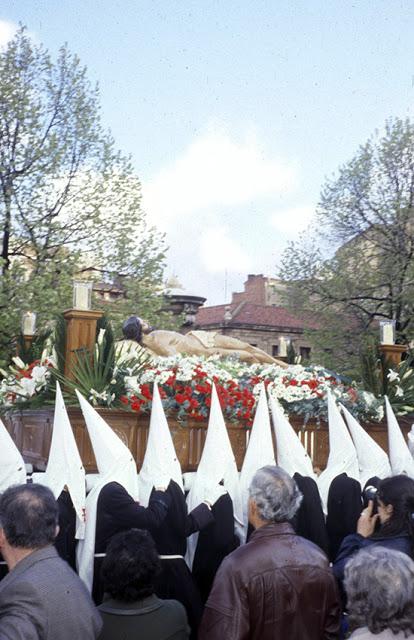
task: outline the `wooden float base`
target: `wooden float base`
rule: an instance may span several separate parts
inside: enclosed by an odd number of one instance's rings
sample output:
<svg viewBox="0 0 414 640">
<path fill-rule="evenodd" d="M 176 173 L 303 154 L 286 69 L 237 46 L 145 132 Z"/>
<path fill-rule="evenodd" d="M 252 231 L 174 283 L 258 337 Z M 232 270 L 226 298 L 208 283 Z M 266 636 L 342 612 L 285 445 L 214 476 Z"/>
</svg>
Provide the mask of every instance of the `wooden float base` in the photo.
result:
<svg viewBox="0 0 414 640">
<path fill-rule="evenodd" d="M 6 414 L 4 421 L 9 432 L 22 454 L 26 463 L 32 464 L 36 470 L 42 471 L 46 468 L 49 452 L 53 423 L 54 407 L 33 410 L 11 411 Z M 148 436 L 149 416 L 118 409 L 109 409 L 99 408 L 98 412 L 133 453 L 139 470 L 143 461 Z M 207 428 L 207 422 L 190 421 L 182 423 L 171 417 L 167 417 L 177 454 L 184 472 L 196 470 L 203 450 Z M 295 429 L 313 461 L 314 466 L 323 469 L 326 465 L 329 448 L 328 428 L 326 423 L 322 422 L 318 425 L 315 419 L 303 426 L 303 416 L 290 416 L 290 422 Z M 87 472 L 96 472 L 96 463 L 87 431 L 80 408 L 68 407 L 68 414 L 85 468 Z M 227 423 L 227 429 L 238 467 L 241 468 L 251 428 L 242 423 Z M 387 429 L 385 423 L 364 423 L 364 428 L 384 450 L 388 452 Z M 412 419 L 400 418 L 399 423 L 405 435 L 411 429 Z"/>
</svg>

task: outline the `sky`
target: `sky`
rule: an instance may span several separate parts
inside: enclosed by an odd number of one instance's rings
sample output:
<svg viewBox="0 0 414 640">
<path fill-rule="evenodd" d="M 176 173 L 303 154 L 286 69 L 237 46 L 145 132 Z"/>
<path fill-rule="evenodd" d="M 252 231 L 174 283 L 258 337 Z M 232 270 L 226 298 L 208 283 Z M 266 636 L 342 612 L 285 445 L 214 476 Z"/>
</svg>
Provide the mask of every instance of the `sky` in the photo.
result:
<svg viewBox="0 0 414 640">
<path fill-rule="evenodd" d="M 103 123 L 111 130 L 119 149 L 130 154 L 142 184 L 143 206 L 150 222 L 165 232 L 168 246 L 166 277 L 175 274 L 188 292 L 206 297 L 208 305 L 229 302 L 232 291 L 241 290 L 249 272 L 276 277 L 283 250 L 310 225 L 324 181 L 338 170 L 388 117 L 413 117 L 414 91 L 414 3 L 410 0 L 254 0 L 119 0 L 2 0 L 0 7 L 0 45 L 10 37 L 19 21 L 25 24 L 33 35 L 54 54 L 65 41 L 87 67 L 90 80 L 99 82 Z"/>
</svg>

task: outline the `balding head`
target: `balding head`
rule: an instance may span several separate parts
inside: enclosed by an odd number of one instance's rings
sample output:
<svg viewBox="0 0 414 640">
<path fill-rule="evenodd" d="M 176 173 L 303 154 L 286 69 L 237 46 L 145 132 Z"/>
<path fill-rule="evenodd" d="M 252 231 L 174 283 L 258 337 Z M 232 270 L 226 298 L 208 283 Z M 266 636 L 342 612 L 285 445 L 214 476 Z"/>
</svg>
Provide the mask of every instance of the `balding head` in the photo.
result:
<svg viewBox="0 0 414 640">
<path fill-rule="evenodd" d="M 3 530 L 6 540 L 11 547 L 26 549 L 37 549 L 53 543 L 57 533 L 58 517 L 58 506 L 53 494 L 47 487 L 37 484 L 30 485 L 19 485 L 8 488 L 0 497 L 0 526 Z"/>
</svg>

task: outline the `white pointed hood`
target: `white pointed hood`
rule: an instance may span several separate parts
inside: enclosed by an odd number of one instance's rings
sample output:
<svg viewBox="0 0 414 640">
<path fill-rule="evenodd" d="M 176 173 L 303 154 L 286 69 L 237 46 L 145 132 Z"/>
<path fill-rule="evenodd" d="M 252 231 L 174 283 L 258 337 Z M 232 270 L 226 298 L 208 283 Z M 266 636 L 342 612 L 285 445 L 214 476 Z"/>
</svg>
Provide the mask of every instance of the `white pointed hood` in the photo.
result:
<svg viewBox="0 0 414 640">
<path fill-rule="evenodd" d="M 321 474 L 317 480 L 319 490 L 325 512 L 327 507 L 327 499 L 330 485 L 332 480 L 340 474 L 345 473 L 350 477 L 360 481 L 357 453 L 349 432 L 332 395 L 328 392 L 327 396 L 328 406 L 329 442 L 329 455 L 326 469 Z"/>
<path fill-rule="evenodd" d="M 188 510 L 190 511 L 202 503 L 207 496 L 209 487 L 216 487 L 223 479 L 224 485 L 232 500 L 235 518 L 241 525 L 243 516 L 239 482 L 239 476 L 236 463 L 214 384 L 212 384 L 212 394 L 210 414 L 206 438 L 202 454 L 193 483 L 187 498 Z M 193 534 L 189 539 L 186 559 L 191 568 L 199 534 Z"/>
<path fill-rule="evenodd" d="M 0 418 L 0 494 L 10 486 L 17 484 L 26 484 L 26 471 L 24 461 L 19 451 Z"/>
<path fill-rule="evenodd" d="M 157 382 L 154 383 L 152 406 L 148 437 L 145 455 L 139 477 L 139 488 L 140 502 L 143 506 L 147 506 L 151 492 L 154 486 L 158 486 L 167 485 L 170 480 L 174 480 L 183 491 L 182 470 L 177 456 L 160 397 Z"/>
<path fill-rule="evenodd" d="M 389 460 L 386 453 L 363 428 L 346 408 L 340 404 L 343 413 L 354 443 L 357 453 L 361 486 L 363 487 L 370 478 L 376 476 L 382 479 L 392 474 Z"/>
<path fill-rule="evenodd" d="M 273 445 L 269 413 L 267 403 L 265 385 L 261 384 L 260 394 L 252 427 L 249 440 L 240 475 L 240 487 L 243 510 L 243 526 L 240 531 L 244 541 L 246 538 L 248 523 L 248 489 L 251 481 L 257 470 L 266 465 L 275 465 L 274 449 Z"/>
<path fill-rule="evenodd" d="M 99 480 L 87 496 L 86 505 L 86 526 L 84 539 L 79 541 L 77 549 L 77 562 L 78 574 L 90 591 L 92 590 L 94 566 L 94 557 L 96 528 L 97 506 L 100 491 L 108 482 L 118 482 L 136 501 L 138 497 L 138 480 L 135 460 L 128 448 L 105 421 L 80 393 L 76 392 L 79 400 L 94 452 L 100 476 Z"/>
<path fill-rule="evenodd" d="M 38 482 L 49 487 L 57 500 L 66 484 L 77 516 L 76 527 L 76 538 L 82 538 L 84 534 L 85 506 L 86 499 L 85 480 L 85 472 L 68 416 L 59 384 L 56 381 L 56 393 L 54 419 L 50 451 L 47 466 L 45 473 L 35 477 Z"/>
<path fill-rule="evenodd" d="M 414 478 L 414 461 L 405 440 L 392 408 L 387 397 L 385 395 L 385 403 L 388 432 L 389 457 L 393 475 L 404 474 Z"/>
<path fill-rule="evenodd" d="M 312 461 L 302 444 L 298 436 L 293 428 L 290 424 L 277 400 L 270 396 L 270 404 L 276 441 L 276 446 L 277 464 L 285 470 L 288 474 L 292 476 L 296 473 L 316 479 L 313 469 Z"/>
<path fill-rule="evenodd" d="M 106 476 L 111 472 L 112 479 L 107 481 L 115 481 L 122 485 L 136 501 L 138 498 L 138 485 L 136 464 L 131 452 L 116 433 L 78 391 L 76 391 L 93 449 L 99 473 L 102 476 Z"/>
</svg>

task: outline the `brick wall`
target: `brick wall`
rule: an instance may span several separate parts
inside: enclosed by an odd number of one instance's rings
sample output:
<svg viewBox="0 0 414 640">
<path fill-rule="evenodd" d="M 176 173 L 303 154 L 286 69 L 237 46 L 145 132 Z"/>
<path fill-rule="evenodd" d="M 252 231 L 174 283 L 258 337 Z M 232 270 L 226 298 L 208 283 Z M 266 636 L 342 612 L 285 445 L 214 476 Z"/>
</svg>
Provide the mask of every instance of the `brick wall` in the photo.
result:
<svg viewBox="0 0 414 640">
<path fill-rule="evenodd" d="M 265 305 L 266 303 L 266 278 L 261 274 L 256 275 L 254 274 L 249 274 L 247 280 L 244 284 L 244 292 L 234 292 L 232 295 L 232 304 L 237 304 L 244 301 L 254 304 Z"/>
</svg>

